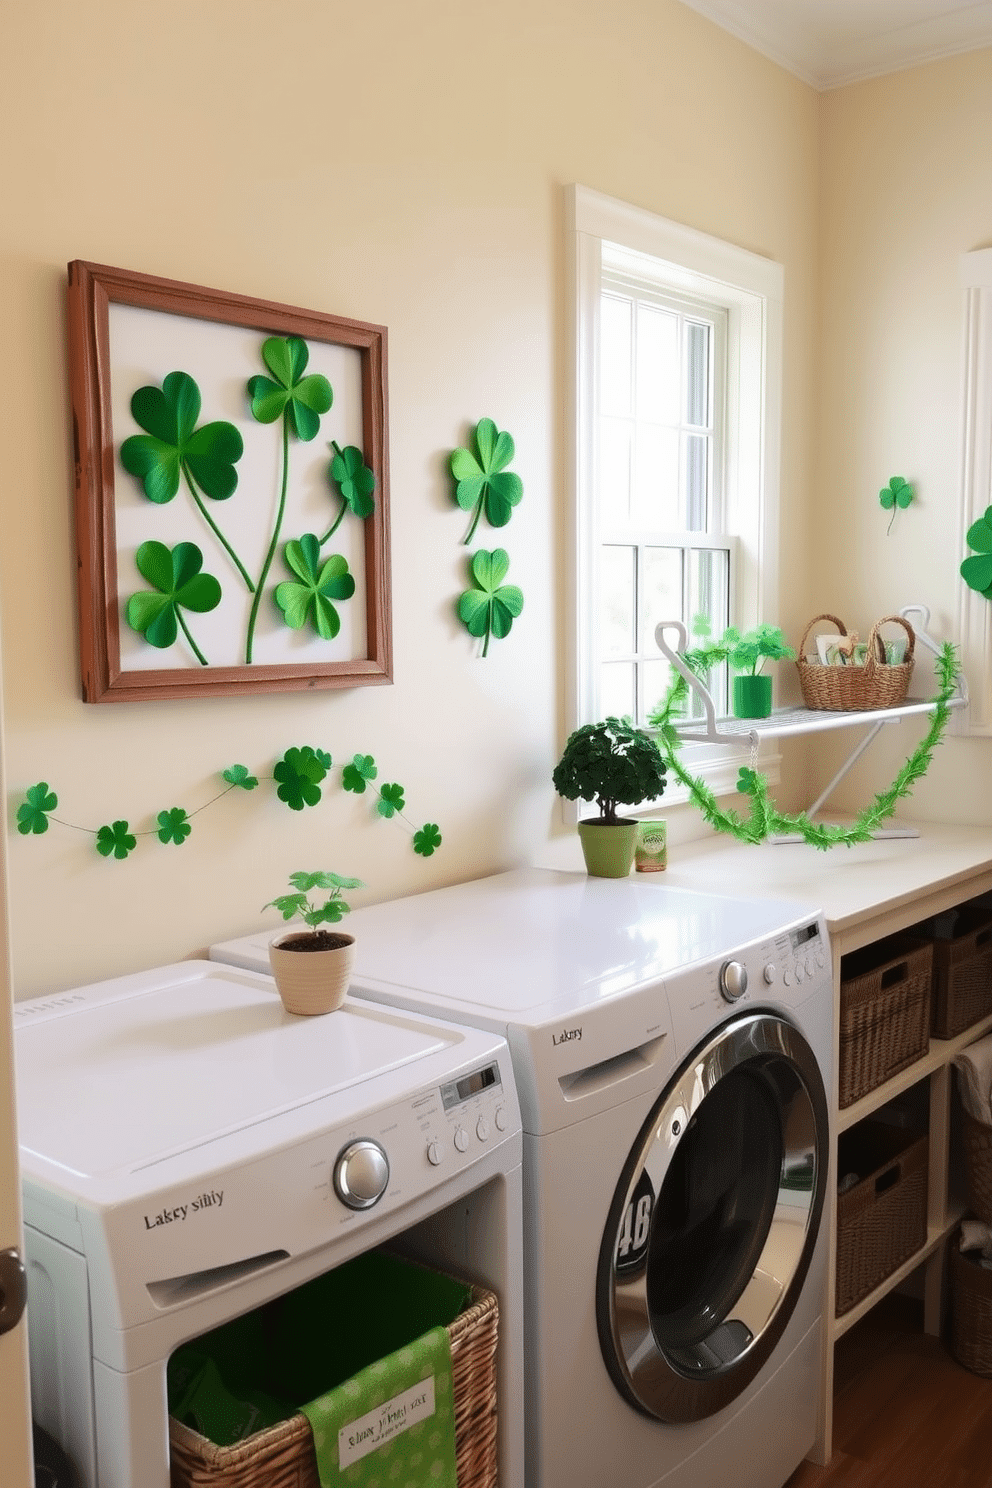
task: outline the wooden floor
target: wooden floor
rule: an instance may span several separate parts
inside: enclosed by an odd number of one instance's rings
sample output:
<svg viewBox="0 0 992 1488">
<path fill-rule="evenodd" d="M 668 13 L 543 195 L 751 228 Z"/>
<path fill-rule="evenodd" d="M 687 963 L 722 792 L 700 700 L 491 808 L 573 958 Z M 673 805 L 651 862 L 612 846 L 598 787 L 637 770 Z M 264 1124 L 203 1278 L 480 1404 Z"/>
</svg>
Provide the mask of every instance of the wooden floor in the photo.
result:
<svg viewBox="0 0 992 1488">
<path fill-rule="evenodd" d="M 922 1333 L 922 1303 L 894 1295 L 883 1300 L 838 1342 L 835 1353 L 834 1455 L 826 1468 L 804 1463 L 789 1479 L 784 1488 L 992 1488 L 992 1380 L 974 1375 L 957 1364 L 945 1343 Z"/>
</svg>

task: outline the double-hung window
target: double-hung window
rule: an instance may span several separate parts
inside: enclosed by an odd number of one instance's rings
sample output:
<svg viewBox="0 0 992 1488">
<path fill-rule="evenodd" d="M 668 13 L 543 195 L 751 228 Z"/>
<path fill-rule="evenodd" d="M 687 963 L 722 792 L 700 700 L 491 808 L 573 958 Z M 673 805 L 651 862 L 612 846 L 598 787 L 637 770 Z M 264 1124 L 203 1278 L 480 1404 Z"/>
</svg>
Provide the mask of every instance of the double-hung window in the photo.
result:
<svg viewBox="0 0 992 1488">
<path fill-rule="evenodd" d="M 714 636 L 731 623 L 747 628 L 776 614 L 782 267 L 763 258 L 577 186 L 569 194 L 575 319 L 571 493 L 573 525 L 573 657 L 569 727 L 610 715 L 629 715 L 643 725 L 668 686 L 671 674 L 654 638 L 658 622 L 680 620 L 691 635 L 701 616 Z M 718 710 L 726 711 L 726 677 L 711 678 Z"/>
</svg>

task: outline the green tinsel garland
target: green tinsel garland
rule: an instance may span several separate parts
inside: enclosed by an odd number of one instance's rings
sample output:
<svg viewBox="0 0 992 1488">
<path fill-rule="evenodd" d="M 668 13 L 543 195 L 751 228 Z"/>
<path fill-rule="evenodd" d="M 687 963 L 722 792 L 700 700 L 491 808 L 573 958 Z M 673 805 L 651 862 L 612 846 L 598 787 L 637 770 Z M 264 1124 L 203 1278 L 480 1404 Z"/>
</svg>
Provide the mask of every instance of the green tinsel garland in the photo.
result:
<svg viewBox="0 0 992 1488">
<path fill-rule="evenodd" d="M 938 686 L 930 728 L 913 754 L 906 760 L 889 789 L 877 793 L 872 804 L 863 810 L 849 827 L 813 822 L 807 813 L 789 814 L 778 812 L 769 798 L 767 777 L 750 767 L 740 768 L 737 791 L 750 798 L 750 815 L 746 818 L 733 809 L 720 810 L 716 797 L 703 780 L 690 774 L 678 757 L 682 741 L 672 720 L 689 691 L 685 680 L 679 674 L 650 718 L 670 772 L 688 791 L 691 799 L 712 827 L 745 843 L 758 844 L 771 835 L 797 835 L 810 845 L 821 850 L 868 841 L 883 822 L 893 815 L 898 800 L 909 795 L 915 782 L 927 772 L 936 746 L 940 743 L 950 716 L 949 702 L 956 690 L 959 669 L 955 646 L 945 642 L 936 659 Z"/>
</svg>

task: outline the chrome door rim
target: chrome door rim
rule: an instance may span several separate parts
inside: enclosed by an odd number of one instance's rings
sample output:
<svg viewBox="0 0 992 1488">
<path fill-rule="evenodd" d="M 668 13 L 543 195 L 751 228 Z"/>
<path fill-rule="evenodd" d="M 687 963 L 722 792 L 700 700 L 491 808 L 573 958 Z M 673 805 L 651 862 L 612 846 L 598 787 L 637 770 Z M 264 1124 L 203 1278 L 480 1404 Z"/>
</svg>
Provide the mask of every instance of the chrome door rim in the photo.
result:
<svg viewBox="0 0 992 1488">
<path fill-rule="evenodd" d="M 697 1049 L 666 1089 L 643 1126 L 619 1181 L 602 1241 L 597 1279 L 597 1318 L 604 1359 L 618 1389 L 638 1409 L 661 1420 L 676 1422 L 700 1419 L 724 1407 L 746 1387 L 765 1363 L 788 1323 L 809 1268 L 823 1207 L 828 1161 L 828 1111 L 821 1073 L 809 1044 L 796 1027 L 777 1013 L 752 1011 L 729 1020 Z M 704 1342 L 696 1355 L 676 1357 L 659 1345 L 650 1317 L 647 1263 L 632 1275 L 618 1276 L 616 1258 L 624 1216 L 640 1183 L 642 1194 L 646 1181 L 657 1198 L 674 1154 L 702 1103 L 728 1072 L 746 1069 L 758 1074 L 773 1092 L 781 1112 L 783 1156 L 775 1205 L 756 1266 L 726 1318 L 719 1321 L 710 1338 L 716 1341 L 716 1353 Z"/>
</svg>

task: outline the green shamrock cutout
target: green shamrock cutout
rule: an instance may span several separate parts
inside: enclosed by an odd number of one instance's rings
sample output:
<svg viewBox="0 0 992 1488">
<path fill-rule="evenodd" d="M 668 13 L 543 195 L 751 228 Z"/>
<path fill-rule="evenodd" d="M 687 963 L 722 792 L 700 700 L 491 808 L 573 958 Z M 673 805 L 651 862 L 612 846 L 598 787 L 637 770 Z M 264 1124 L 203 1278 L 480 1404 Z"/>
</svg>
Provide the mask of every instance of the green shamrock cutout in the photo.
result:
<svg viewBox="0 0 992 1488">
<path fill-rule="evenodd" d="M 752 796 L 757 795 L 759 788 L 759 778 L 754 768 L 742 767 L 739 770 L 738 780 L 736 788 L 739 793 Z"/>
<path fill-rule="evenodd" d="M 316 751 L 308 745 L 301 748 L 290 748 L 274 768 L 273 775 L 278 784 L 277 794 L 292 810 L 301 810 L 306 806 L 315 806 L 321 799 L 320 784 L 324 779 L 331 764 L 331 757 L 322 751 Z"/>
<path fill-rule="evenodd" d="M 238 476 L 235 465 L 243 453 L 243 437 L 234 425 L 221 420 L 196 428 L 201 408 L 201 395 L 195 380 L 185 372 L 168 373 L 160 390 L 156 385 L 139 388 L 132 397 L 131 410 L 137 424 L 148 432 L 130 437 L 121 444 L 120 460 L 126 471 L 142 480 L 147 498 L 160 506 L 174 499 L 183 476 L 197 509 L 234 564 L 250 593 L 255 588 L 244 566 L 201 499 L 200 490 L 216 501 L 227 500 L 237 487 Z"/>
<path fill-rule="evenodd" d="M 256 788 L 259 784 L 257 777 L 251 774 L 246 767 L 240 764 L 236 764 L 224 771 L 222 777 L 230 786 L 250 790 Z"/>
<path fill-rule="evenodd" d="M 299 338 L 270 337 L 262 345 L 262 357 L 276 381 L 260 374 L 249 379 L 248 386 L 253 416 L 261 423 L 273 423 L 282 416 L 282 470 L 279 499 L 271 536 L 250 610 L 246 636 L 245 662 L 252 663 L 254 637 L 262 594 L 277 548 L 285 511 L 289 479 L 289 435 L 292 429 L 300 440 L 312 440 L 318 432 L 320 415 L 329 411 L 333 398 L 332 388 L 326 378 L 320 374 L 304 375 L 309 358 L 307 344 Z"/>
<path fill-rule="evenodd" d="M 164 844 L 171 842 L 181 846 L 191 832 L 191 826 L 188 820 L 188 813 L 182 808 L 177 807 L 158 813 L 158 838 Z"/>
<path fill-rule="evenodd" d="M 966 535 L 966 540 L 969 547 L 975 550 L 975 555 L 967 557 L 960 565 L 960 573 L 968 586 L 992 600 L 992 505 L 986 509 L 983 516 L 970 527 Z"/>
<path fill-rule="evenodd" d="M 458 615 L 472 636 L 485 638 L 482 653 L 484 658 L 487 654 L 491 635 L 501 640 L 509 633 L 513 620 L 520 615 L 523 607 L 523 594 L 517 586 L 501 584 L 509 568 L 509 557 L 505 550 L 498 548 L 490 552 L 479 550 L 472 556 L 471 573 L 477 586 L 462 593 L 458 603 Z"/>
<path fill-rule="evenodd" d="M 313 625 L 318 635 L 325 640 L 333 639 L 340 632 L 340 618 L 333 602 L 352 598 L 356 585 L 344 557 L 338 554 L 332 555 L 320 564 L 320 543 L 314 535 L 307 533 L 299 541 L 293 540 L 285 544 L 284 557 L 287 565 L 298 577 L 299 582 L 286 581 L 277 585 L 274 594 L 276 604 L 282 610 L 286 624 L 296 630 L 304 628 L 312 608 Z"/>
<path fill-rule="evenodd" d="M 914 492 L 912 487 L 903 477 L 896 475 L 891 477 L 888 485 L 879 491 L 879 500 L 883 509 L 893 511 L 887 530 L 887 534 L 891 529 L 897 509 L 905 509 L 911 504 L 914 498 Z"/>
<path fill-rule="evenodd" d="M 138 570 L 157 592 L 139 591 L 128 600 L 126 615 L 129 625 L 152 645 L 163 650 L 173 644 L 180 628 L 201 665 L 209 665 L 192 637 L 181 612 L 183 608 L 199 613 L 211 612 L 220 602 L 222 591 L 217 578 L 200 572 L 203 560 L 201 551 L 195 544 L 182 542 L 172 549 L 157 541 L 145 541 L 138 549 L 134 559 Z"/>
<path fill-rule="evenodd" d="M 103 825 L 98 829 L 96 844 L 97 850 L 103 857 L 108 857 L 112 854 L 117 860 L 124 860 L 136 846 L 136 837 L 129 833 L 129 823 L 125 820 L 117 820 L 111 825 Z"/>
<path fill-rule="evenodd" d="M 414 851 L 420 855 L 430 857 L 441 844 L 442 838 L 436 823 L 428 823 L 420 830 L 415 832 L 413 840 Z"/>
<path fill-rule="evenodd" d="M 485 418 L 475 428 L 476 455 L 466 448 L 455 449 L 450 458 L 450 469 L 456 481 L 455 500 L 464 511 L 473 511 L 473 518 L 463 543 L 468 544 L 471 540 L 483 509 L 490 526 L 503 527 L 509 522 L 513 509 L 523 497 L 523 486 L 519 476 L 504 469 L 514 457 L 516 445 L 508 432 L 499 432 L 491 419 Z"/>
<path fill-rule="evenodd" d="M 220 420 L 195 428 L 201 409 L 201 395 L 196 381 L 186 372 L 176 371 L 165 376 L 162 387 L 147 386 L 137 389 L 131 400 L 131 415 L 146 433 L 123 440 L 119 456 L 126 471 L 142 480 L 147 498 L 158 505 L 171 501 L 178 492 L 181 474 L 214 500 L 228 499 L 237 487 L 238 477 L 235 465 L 243 454 L 242 436 L 233 424 Z"/>
<path fill-rule="evenodd" d="M 47 831 L 49 826 L 48 816 L 58 805 L 57 795 L 50 791 L 47 782 L 42 782 L 27 789 L 26 799 L 19 807 L 17 813 L 18 831 L 24 835 L 32 834 L 39 835 Z"/>
<path fill-rule="evenodd" d="M 401 813 L 405 804 L 405 799 L 403 789 L 399 784 L 383 784 L 379 792 L 379 800 L 376 808 L 379 815 L 386 819 L 390 819 L 395 813 Z"/>
<path fill-rule="evenodd" d="M 358 794 L 364 793 L 367 787 L 367 783 L 375 779 L 378 772 L 372 756 L 356 754 L 350 764 L 344 767 L 342 774 L 342 786 L 345 790 Z"/>
<path fill-rule="evenodd" d="M 375 474 L 365 465 L 362 451 L 355 446 L 347 446 L 343 449 L 333 440 L 331 446 L 334 453 L 327 470 L 330 485 L 336 486 L 341 498 L 341 507 L 333 523 L 320 540 L 322 546 L 332 536 L 349 510 L 358 518 L 365 519 L 374 511 Z"/>
<path fill-rule="evenodd" d="M 272 376 L 254 375 L 247 383 L 253 417 L 262 424 L 272 423 L 284 415 L 286 428 L 303 441 L 311 441 L 319 431 L 319 417 L 330 409 L 334 397 L 330 384 L 322 374 L 304 375 L 309 359 L 309 351 L 305 342 L 297 337 L 270 337 L 262 344 L 262 357 Z"/>
</svg>

